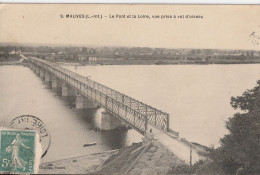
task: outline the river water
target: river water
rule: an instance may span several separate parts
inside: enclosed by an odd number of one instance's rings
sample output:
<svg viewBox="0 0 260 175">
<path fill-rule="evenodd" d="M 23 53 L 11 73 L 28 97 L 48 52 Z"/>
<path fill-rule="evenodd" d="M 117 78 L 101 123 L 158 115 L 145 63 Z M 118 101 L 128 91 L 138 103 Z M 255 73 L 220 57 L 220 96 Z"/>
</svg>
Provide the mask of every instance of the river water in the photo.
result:
<svg viewBox="0 0 260 175">
<path fill-rule="evenodd" d="M 141 135 L 133 130 L 122 130 L 100 131 L 98 128 L 100 120 L 102 109 L 97 110 L 76 110 L 72 104 L 74 100 L 62 97 L 55 91 L 54 91 L 31 70 L 29 68 L 21 66 L 0 66 L 0 126 L 8 127 L 11 120 L 22 115 L 31 115 L 36 116 L 44 122 L 51 136 L 51 142 L 49 150 L 45 157 L 41 160 L 44 162 L 68 158 L 109 150 L 116 149 L 129 145 L 133 142 L 141 142 Z M 87 147 L 82 147 L 85 144 L 94 142 L 98 145 Z"/>
<path fill-rule="evenodd" d="M 181 137 L 207 145 L 219 145 L 218 140 L 226 133 L 225 122 L 235 111 L 229 105 L 231 96 L 236 96 L 240 95 L 247 89 L 253 88 L 260 77 L 260 64 L 254 65 L 175 65 L 119 66 L 65 66 L 69 69 L 85 76 L 91 76 L 90 78 L 164 111 L 170 113 L 170 127 L 174 130 L 180 132 Z M 52 138 L 50 149 L 42 161 L 44 162 L 61 159 L 108 150 L 120 148 L 135 142 L 141 141 L 141 135 L 133 130 L 121 130 L 101 131 L 97 129 L 100 120 L 101 110 L 75 110 L 73 103 L 74 100 L 62 97 L 39 78 L 33 71 L 26 67 L 20 66 L 0 66 L 0 126 L 8 126 L 10 121 L 14 118 L 21 115 L 34 115 L 41 119 L 46 125 Z M 87 147 L 83 148 L 83 144 L 97 142 L 96 146 Z"/>
<path fill-rule="evenodd" d="M 227 133 L 224 122 L 236 112 L 230 105 L 230 97 L 242 95 L 245 90 L 253 88 L 256 84 L 256 81 L 260 79 L 260 64 L 254 64 L 248 65 L 237 64 L 235 65 L 145 65 L 122 66 L 117 65 L 105 66 L 67 66 L 66 68 L 85 76 L 91 76 L 90 78 L 107 86 L 117 90 L 145 103 L 162 110 L 170 114 L 170 128 L 176 131 L 180 132 L 180 136 L 190 141 L 194 141 L 208 146 L 213 145 L 218 146 L 220 138 Z"/>
</svg>

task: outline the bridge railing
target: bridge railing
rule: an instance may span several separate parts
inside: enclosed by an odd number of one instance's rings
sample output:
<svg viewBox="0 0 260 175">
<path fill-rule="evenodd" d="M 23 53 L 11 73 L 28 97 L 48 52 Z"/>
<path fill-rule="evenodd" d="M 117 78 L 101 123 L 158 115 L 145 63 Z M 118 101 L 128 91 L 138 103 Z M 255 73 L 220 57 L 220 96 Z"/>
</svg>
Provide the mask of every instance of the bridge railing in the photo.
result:
<svg viewBox="0 0 260 175">
<path fill-rule="evenodd" d="M 150 106 L 143 103 L 124 94 L 110 88 L 95 81 L 64 68 L 59 66 L 55 63 L 49 62 L 41 59 L 35 58 L 30 58 L 31 61 L 43 67 L 56 75 L 56 76 L 65 80 L 73 86 L 81 90 L 82 93 L 90 98 L 99 104 L 99 105 L 104 106 L 109 110 L 107 111 L 119 116 L 125 115 L 127 114 L 123 114 L 126 110 L 128 115 L 127 118 L 132 122 L 138 123 L 139 130 L 147 129 L 147 123 L 160 129 L 164 131 L 168 131 L 169 127 L 169 114 Z M 79 82 L 75 84 L 71 84 L 70 77 Z M 85 86 L 81 86 L 81 84 L 87 85 L 87 90 Z"/>
</svg>

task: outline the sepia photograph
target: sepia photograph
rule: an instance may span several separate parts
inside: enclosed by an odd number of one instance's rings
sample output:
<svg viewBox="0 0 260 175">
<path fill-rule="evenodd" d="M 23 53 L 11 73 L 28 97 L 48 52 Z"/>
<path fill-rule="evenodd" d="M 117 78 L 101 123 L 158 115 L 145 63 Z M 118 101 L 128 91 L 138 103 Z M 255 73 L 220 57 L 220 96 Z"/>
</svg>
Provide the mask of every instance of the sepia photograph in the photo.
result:
<svg viewBox="0 0 260 175">
<path fill-rule="evenodd" d="M 148 4 L 2 4 L 0 6 L 0 160 L 0 174 L 76 174 L 191 175 L 260 175 L 260 5 L 206 5 Z"/>
</svg>

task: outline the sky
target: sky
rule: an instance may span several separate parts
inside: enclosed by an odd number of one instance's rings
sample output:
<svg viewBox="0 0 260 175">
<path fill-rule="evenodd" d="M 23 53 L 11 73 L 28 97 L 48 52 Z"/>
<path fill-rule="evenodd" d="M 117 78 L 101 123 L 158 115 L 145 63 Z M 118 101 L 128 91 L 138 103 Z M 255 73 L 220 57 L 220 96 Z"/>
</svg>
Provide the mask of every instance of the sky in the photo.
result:
<svg viewBox="0 0 260 175">
<path fill-rule="evenodd" d="M 166 48 L 203 48 L 226 49 L 249 49 L 260 50 L 260 44 L 257 45 L 260 39 L 260 5 L 117 5 L 63 4 L 0 4 L 0 42 L 31 43 L 70 44 L 71 45 L 77 44 L 84 45 L 107 46 L 153 47 Z M 97 14 L 102 15 L 102 19 L 96 18 L 89 19 L 83 18 L 66 18 L 66 14 L 77 15 L 92 15 Z M 160 19 L 155 19 L 151 17 L 154 15 L 169 15 L 176 16 L 176 18 Z M 177 18 L 181 15 L 198 15 L 204 17 L 196 19 Z M 116 14 L 121 15 L 132 15 L 131 18 L 108 18 Z M 138 15 L 149 15 L 150 19 L 139 18 Z M 60 18 L 62 14 L 65 18 Z M 135 14 L 137 18 L 132 18 Z"/>
</svg>

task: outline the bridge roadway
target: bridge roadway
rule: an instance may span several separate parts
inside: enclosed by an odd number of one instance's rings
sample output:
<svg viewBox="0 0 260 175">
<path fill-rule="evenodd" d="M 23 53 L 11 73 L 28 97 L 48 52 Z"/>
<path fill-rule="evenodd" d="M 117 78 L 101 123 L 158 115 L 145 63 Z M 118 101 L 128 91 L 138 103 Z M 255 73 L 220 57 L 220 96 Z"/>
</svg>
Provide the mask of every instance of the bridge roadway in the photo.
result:
<svg viewBox="0 0 260 175">
<path fill-rule="evenodd" d="M 61 80 L 73 88 L 81 95 L 94 102 L 98 105 L 103 108 L 109 113 L 129 125 L 144 136 L 149 133 L 149 130 L 152 129 L 152 133 L 157 140 L 164 145 L 177 156 L 186 163 L 189 164 L 190 162 L 190 147 L 183 143 L 178 138 L 174 136 L 169 133 L 169 114 L 150 106 L 145 104 L 126 95 L 116 91 L 95 81 L 59 66 L 57 64 L 33 57 L 29 57 L 21 56 L 25 59 L 28 60 L 31 68 L 35 70 L 37 69 L 42 69 L 47 72 Z M 193 162 L 195 162 L 202 158 L 195 149 L 193 151 L 192 156 Z"/>
<path fill-rule="evenodd" d="M 169 129 L 169 114 L 168 114 L 148 105 L 145 104 L 126 95 L 116 91 L 108 87 L 94 81 L 86 77 L 84 77 L 76 73 L 59 66 L 55 63 L 49 62 L 41 59 L 35 58 L 29 58 L 29 61 L 40 68 L 50 73 L 67 84 L 75 89 L 79 93 L 83 96 L 94 102 L 98 105 L 106 110 L 107 112 L 125 122 L 135 129 L 140 133 L 144 135 L 148 128 L 148 124 L 149 124 L 163 131 L 167 132 Z"/>
</svg>

